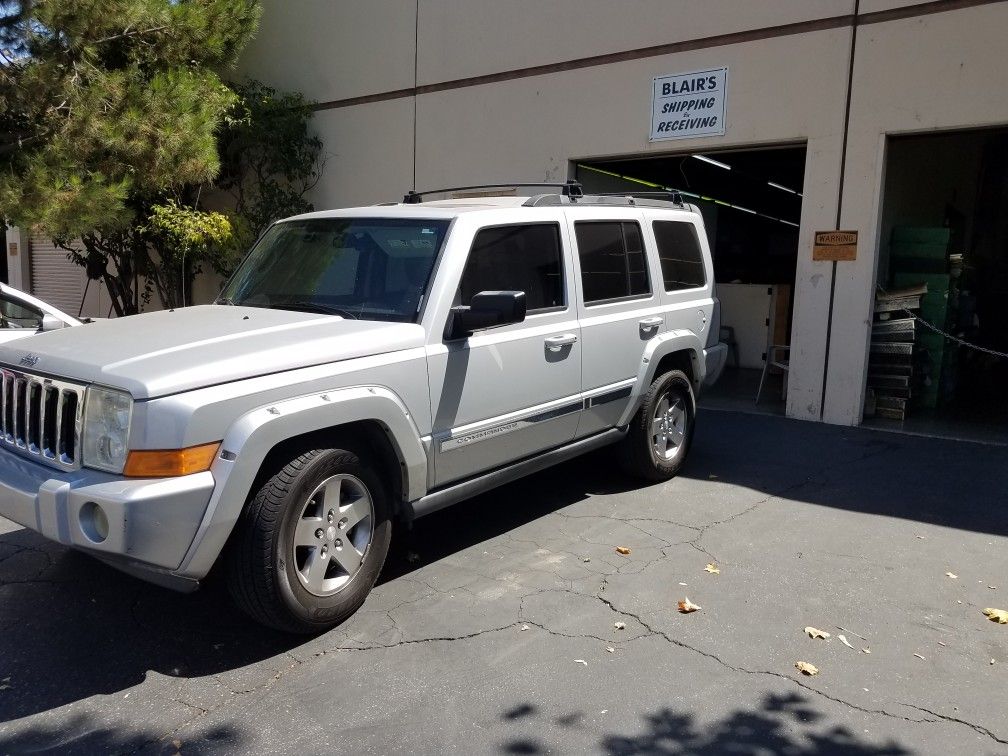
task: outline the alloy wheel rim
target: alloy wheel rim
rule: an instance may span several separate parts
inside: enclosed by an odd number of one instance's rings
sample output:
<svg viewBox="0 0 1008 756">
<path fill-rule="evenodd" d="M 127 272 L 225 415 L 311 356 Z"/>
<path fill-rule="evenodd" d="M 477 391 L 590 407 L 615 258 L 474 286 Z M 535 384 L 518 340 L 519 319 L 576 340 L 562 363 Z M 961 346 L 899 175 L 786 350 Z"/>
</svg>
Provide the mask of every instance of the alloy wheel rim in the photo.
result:
<svg viewBox="0 0 1008 756">
<path fill-rule="evenodd" d="M 669 394 L 665 394 L 657 404 L 651 422 L 650 432 L 654 452 L 659 460 L 668 461 L 675 459 L 681 452 L 684 446 L 686 433 L 687 413 L 682 397 L 674 397 L 670 400 Z"/>
<path fill-rule="evenodd" d="M 345 588 L 360 570 L 373 537 L 374 511 L 373 501 L 367 488 L 359 478 L 348 474 L 340 474 L 328 478 L 320 483 L 307 498 L 296 521 L 291 540 L 294 567 L 301 585 L 310 593 L 317 596 L 330 596 Z"/>
</svg>

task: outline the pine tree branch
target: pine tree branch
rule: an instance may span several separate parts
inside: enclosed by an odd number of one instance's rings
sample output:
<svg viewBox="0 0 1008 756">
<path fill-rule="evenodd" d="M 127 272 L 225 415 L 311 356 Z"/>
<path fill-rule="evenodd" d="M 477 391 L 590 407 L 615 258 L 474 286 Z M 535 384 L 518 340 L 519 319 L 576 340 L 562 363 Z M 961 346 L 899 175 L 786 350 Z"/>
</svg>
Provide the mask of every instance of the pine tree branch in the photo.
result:
<svg viewBox="0 0 1008 756">
<path fill-rule="evenodd" d="M 140 30 L 126 30 L 118 34 L 107 36 L 90 42 L 90 44 L 98 45 L 107 42 L 155 33 L 169 29 L 166 25 Z"/>
</svg>

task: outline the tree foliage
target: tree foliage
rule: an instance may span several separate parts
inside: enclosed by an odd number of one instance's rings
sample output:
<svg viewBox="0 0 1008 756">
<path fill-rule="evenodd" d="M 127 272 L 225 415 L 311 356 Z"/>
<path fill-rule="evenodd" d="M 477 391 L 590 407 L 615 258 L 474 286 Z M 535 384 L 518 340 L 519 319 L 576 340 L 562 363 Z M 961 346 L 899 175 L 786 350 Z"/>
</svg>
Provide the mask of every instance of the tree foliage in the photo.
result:
<svg viewBox="0 0 1008 756">
<path fill-rule="evenodd" d="M 259 236 L 273 220 L 313 210 L 305 195 L 317 184 L 324 168 L 321 140 L 308 131 L 314 105 L 299 93 L 280 93 L 256 80 L 233 85 L 238 101 L 226 118 L 220 139 L 221 172 L 216 185 L 232 195 L 237 215 L 245 222 L 248 232 L 253 239 Z"/>
<path fill-rule="evenodd" d="M 256 28 L 261 10 L 255 0 L 7 0 L 0 7 L 0 215 L 22 225 L 37 227 L 69 250 L 71 239 L 80 238 L 84 248 L 70 253 L 95 278 L 104 280 L 118 315 L 137 312 L 143 293 L 137 277 L 156 276 L 157 259 L 150 256 L 149 247 L 165 237 L 153 233 L 154 207 L 195 207 L 201 185 L 213 180 L 220 170 L 217 139 L 220 123 L 239 99 L 218 74 L 235 59 Z"/>
</svg>

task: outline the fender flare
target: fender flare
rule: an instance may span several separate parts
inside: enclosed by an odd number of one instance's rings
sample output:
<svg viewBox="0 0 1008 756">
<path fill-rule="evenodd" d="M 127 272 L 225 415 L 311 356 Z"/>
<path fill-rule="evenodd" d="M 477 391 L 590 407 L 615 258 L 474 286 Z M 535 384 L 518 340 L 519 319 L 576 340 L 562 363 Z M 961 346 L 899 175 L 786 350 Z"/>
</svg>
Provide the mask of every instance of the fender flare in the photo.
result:
<svg viewBox="0 0 1008 756">
<path fill-rule="evenodd" d="M 221 451 L 211 469 L 216 484 L 206 511 L 191 545 L 177 572 L 187 577 L 201 579 L 209 572 L 229 537 L 243 509 L 250 490 L 269 452 L 279 444 L 289 439 L 335 426 L 362 421 L 378 422 L 385 431 L 401 465 L 403 477 L 403 496 L 407 501 L 419 498 L 426 493 L 428 458 L 417 427 L 407 408 L 395 393 L 383 386 L 358 386 L 296 397 L 256 408 L 238 418 L 229 428 L 221 445 Z"/>
<path fill-rule="evenodd" d="M 698 335 L 689 330 L 673 330 L 661 334 L 649 341 L 645 350 L 631 394 L 631 400 L 619 421 L 619 427 L 625 427 L 631 420 L 639 408 L 642 400 L 654 379 L 657 366 L 665 356 L 677 352 L 686 352 L 691 355 L 694 367 L 693 383 L 695 387 L 702 383 L 705 373 L 703 354 L 704 345 Z"/>
</svg>

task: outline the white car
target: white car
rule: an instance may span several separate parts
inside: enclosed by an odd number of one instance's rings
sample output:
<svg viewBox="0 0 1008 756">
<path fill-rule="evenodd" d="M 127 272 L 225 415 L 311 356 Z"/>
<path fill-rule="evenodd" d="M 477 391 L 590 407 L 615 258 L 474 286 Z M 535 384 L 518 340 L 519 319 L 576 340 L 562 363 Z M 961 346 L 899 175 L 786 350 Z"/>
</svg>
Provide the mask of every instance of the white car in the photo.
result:
<svg viewBox="0 0 1008 756">
<path fill-rule="evenodd" d="M 0 284 L 0 344 L 6 343 L 45 331 L 57 330 L 64 327 L 82 325 L 81 321 L 57 309 L 34 297 L 4 284 Z"/>
</svg>

